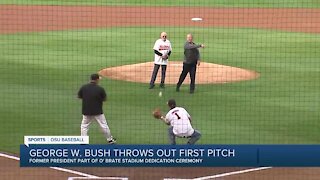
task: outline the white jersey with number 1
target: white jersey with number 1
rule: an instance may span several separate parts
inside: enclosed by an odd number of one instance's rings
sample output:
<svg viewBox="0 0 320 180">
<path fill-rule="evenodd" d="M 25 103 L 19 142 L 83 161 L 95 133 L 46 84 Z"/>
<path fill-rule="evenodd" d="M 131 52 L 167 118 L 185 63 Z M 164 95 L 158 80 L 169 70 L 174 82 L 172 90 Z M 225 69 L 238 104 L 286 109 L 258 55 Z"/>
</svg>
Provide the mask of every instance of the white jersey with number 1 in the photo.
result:
<svg viewBox="0 0 320 180">
<path fill-rule="evenodd" d="M 158 39 L 155 43 L 153 49 L 158 51 L 164 55 L 170 53 L 168 52 L 172 50 L 172 49 L 170 41 L 167 38 L 164 42 L 162 39 Z M 167 65 L 168 61 L 168 59 L 164 60 L 163 58 L 162 60 L 162 57 L 156 54 L 155 53 L 154 59 L 154 63 L 160 65 Z"/>
<path fill-rule="evenodd" d="M 183 108 L 181 107 L 177 107 L 172 109 L 167 113 L 166 117 L 166 121 L 172 126 L 173 126 L 173 133 L 178 136 L 183 137 L 187 137 L 191 136 L 194 132 L 194 130 L 190 122 L 190 118 L 191 118 L 187 111 Z"/>
</svg>

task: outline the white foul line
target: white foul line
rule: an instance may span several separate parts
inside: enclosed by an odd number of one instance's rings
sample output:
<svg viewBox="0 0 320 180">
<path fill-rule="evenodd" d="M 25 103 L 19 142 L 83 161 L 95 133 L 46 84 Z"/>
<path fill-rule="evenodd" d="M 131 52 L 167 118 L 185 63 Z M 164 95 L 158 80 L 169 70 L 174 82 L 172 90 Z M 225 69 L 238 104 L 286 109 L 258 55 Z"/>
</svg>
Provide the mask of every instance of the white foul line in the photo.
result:
<svg viewBox="0 0 320 180">
<path fill-rule="evenodd" d="M 243 170 L 231 172 L 220 174 L 209 176 L 202 177 L 191 179 L 186 179 L 168 178 L 164 178 L 164 180 L 206 180 L 211 179 L 228 176 L 239 174 L 247 173 L 250 172 L 263 170 L 273 168 L 271 167 L 261 167 L 259 168 L 255 168 Z M 68 169 L 61 168 L 57 167 L 48 167 L 55 170 L 56 170 L 65 172 L 82 176 L 89 178 L 87 179 L 94 178 L 98 178 L 96 179 L 102 178 L 97 176 L 96 176 L 80 172 Z M 20 161 L 20 158 L 13 156 L 1 153 L 0 152 L 0 157 L 8 158 L 11 159 L 15 160 Z M 121 178 L 120 179 L 126 180 L 129 178 Z"/>
<path fill-rule="evenodd" d="M 0 152 L 0 156 L 6 158 L 12 159 L 15 160 L 20 161 L 20 158 L 13 156 L 1 153 Z"/>
<path fill-rule="evenodd" d="M 108 180 L 106 179 L 111 180 L 128 180 L 128 178 L 124 177 L 100 177 L 98 178 L 94 178 L 95 180 L 103 179 L 104 180 Z M 93 178 L 83 177 L 69 177 L 68 180 L 88 180 L 93 179 Z"/>
<path fill-rule="evenodd" d="M 243 170 L 231 172 L 227 173 L 219 174 L 211 176 L 202 177 L 198 178 L 193 179 L 195 180 L 204 180 L 216 178 L 228 176 L 239 174 L 247 173 L 250 172 L 263 170 L 273 168 L 271 167 L 262 167 L 258 168 L 255 168 Z"/>
<path fill-rule="evenodd" d="M 98 178 L 100 177 L 96 176 L 80 172 L 72 170 L 62 168 L 56 167 L 48 167 L 55 170 L 69 173 L 78 175 L 90 178 Z M 0 152 L 0 157 L 8 158 L 11 159 L 15 160 L 20 161 L 20 158 L 13 156 L 5 154 L 4 154 Z"/>
<path fill-rule="evenodd" d="M 258 171 L 273 168 L 271 167 L 261 167 L 259 168 L 254 168 L 250 169 L 242 170 L 231 172 L 225 173 L 209 176 L 202 177 L 191 179 L 184 179 L 170 178 L 166 178 L 163 180 L 205 180 L 217 178 L 228 176 L 240 174 L 256 171 Z"/>
</svg>

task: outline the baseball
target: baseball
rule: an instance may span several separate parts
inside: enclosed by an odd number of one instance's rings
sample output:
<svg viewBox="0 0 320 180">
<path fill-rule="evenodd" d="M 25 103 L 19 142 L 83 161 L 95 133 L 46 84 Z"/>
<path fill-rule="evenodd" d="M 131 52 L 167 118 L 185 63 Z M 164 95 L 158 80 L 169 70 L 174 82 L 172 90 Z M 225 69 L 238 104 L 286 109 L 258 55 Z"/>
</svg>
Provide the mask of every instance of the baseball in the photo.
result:
<svg viewBox="0 0 320 180">
<path fill-rule="evenodd" d="M 159 97 L 162 97 L 162 92 L 160 91 L 159 93 Z"/>
</svg>

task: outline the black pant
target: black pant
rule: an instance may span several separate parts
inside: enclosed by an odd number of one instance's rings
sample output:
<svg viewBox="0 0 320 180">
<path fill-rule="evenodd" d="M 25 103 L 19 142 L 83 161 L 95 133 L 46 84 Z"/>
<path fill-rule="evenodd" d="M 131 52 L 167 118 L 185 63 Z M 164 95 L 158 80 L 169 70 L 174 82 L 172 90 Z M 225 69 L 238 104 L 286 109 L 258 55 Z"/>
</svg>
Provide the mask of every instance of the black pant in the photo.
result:
<svg viewBox="0 0 320 180">
<path fill-rule="evenodd" d="M 180 87 L 185 79 L 188 73 L 189 73 L 191 81 L 190 86 L 190 91 L 194 91 L 195 87 L 196 68 L 197 65 L 195 64 L 185 64 L 184 62 L 183 67 L 183 69 L 180 76 L 179 81 L 177 84 L 177 88 L 181 88 Z"/>
<path fill-rule="evenodd" d="M 167 65 L 162 65 L 155 64 L 154 67 L 151 79 L 150 81 L 150 85 L 154 85 L 155 79 L 156 81 L 158 71 L 160 67 L 160 65 L 162 69 L 161 80 L 161 84 L 164 84 L 165 80 L 166 72 Z"/>
</svg>

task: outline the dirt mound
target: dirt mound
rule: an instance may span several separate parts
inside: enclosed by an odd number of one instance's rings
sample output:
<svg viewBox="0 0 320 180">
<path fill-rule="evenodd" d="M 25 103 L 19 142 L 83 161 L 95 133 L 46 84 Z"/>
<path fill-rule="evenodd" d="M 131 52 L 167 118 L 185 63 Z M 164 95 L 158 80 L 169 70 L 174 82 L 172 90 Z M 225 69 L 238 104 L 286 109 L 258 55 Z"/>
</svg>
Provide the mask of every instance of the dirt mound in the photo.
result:
<svg viewBox="0 0 320 180">
<path fill-rule="evenodd" d="M 253 71 L 229 66 L 222 65 L 210 63 L 202 62 L 200 66 L 197 67 L 196 84 L 212 84 L 225 83 L 239 81 L 250 80 L 255 79 L 259 77 L 258 73 Z M 100 71 L 99 74 L 105 77 L 117 80 L 122 80 L 132 82 L 149 83 L 153 69 L 154 63 L 152 62 L 146 62 L 148 63 L 143 63 L 113 67 L 107 68 Z M 174 61 L 170 61 L 168 67 L 167 66 L 166 84 L 177 84 L 180 74 L 182 70 L 182 62 Z M 160 68 L 156 82 L 159 83 L 160 79 L 161 72 L 161 68 Z M 186 77 L 185 83 L 190 83 L 190 77 Z"/>
</svg>

